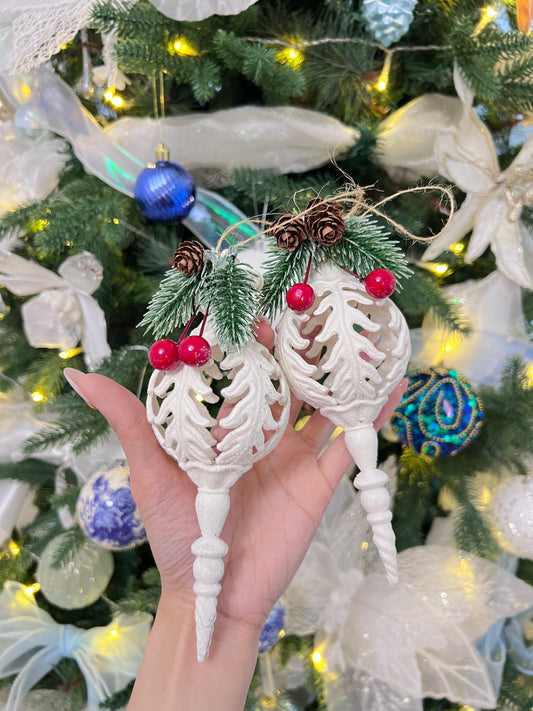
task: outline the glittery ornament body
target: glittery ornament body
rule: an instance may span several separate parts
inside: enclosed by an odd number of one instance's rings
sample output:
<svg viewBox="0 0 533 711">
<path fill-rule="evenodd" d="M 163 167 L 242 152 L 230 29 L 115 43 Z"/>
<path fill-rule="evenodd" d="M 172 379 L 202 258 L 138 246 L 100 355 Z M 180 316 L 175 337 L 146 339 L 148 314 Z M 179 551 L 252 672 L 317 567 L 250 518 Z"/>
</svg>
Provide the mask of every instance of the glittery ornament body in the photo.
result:
<svg viewBox="0 0 533 711">
<path fill-rule="evenodd" d="M 196 191 L 192 176 L 181 166 L 171 161 L 164 160 L 146 168 L 139 174 L 135 186 L 135 198 L 143 215 L 152 221 L 163 224 L 172 224 L 186 217 L 194 205 Z"/>
<path fill-rule="evenodd" d="M 482 406 L 470 383 L 455 370 L 422 369 L 410 373 L 408 387 L 392 418 L 392 424 L 403 444 L 418 452 L 431 456 L 454 455 L 464 449 L 478 434 L 481 427 L 483 416 Z"/>
<path fill-rule="evenodd" d="M 229 547 L 219 538 L 230 506 L 229 489 L 253 464 L 271 451 L 278 443 L 288 423 L 290 398 L 288 386 L 279 366 L 267 349 L 253 339 L 240 350 L 231 348 L 223 352 L 210 331 L 208 318 L 204 334 L 211 345 L 212 358 L 204 366 L 196 367 L 181 364 L 172 372 L 155 371 L 149 381 L 147 400 L 147 415 L 158 441 L 168 454 L 175 458 L 198 488 L 196 510 L 202 536 L 190 546 L 195 559 L 193 571 L 195 576 L 197 653 L 200 662 L 207 657 L 216 618 L 217 596 L 221 588 L 220 581 L 224 572 L 223 558 Z M 211 386 L 213 379 L 218 380 L 225 376 L 231 382 L 220 391 L 220 399 Z M 210 413 L 203 401 L 213 404 L 220 401 L 221 409 L 217 420 Z"/>
<path fill-rule="evenodd" d="M 116 465 L 94 473 L 84 484 L 78 498 L 76 510 L 78 520 L 82 529 L 91 540 L 105 548 L 118 551 L 132 548 L 146 540 L 146 532 L 139 512 L 132 497 L 129 482 L 129 468 L 121 465 Z"/>
<path fill-rule="evenodd" d="M 362 7 L 363 16 L 366 21 L 369 32 L 374 39 L 385 47 L 389 46 L 400 39 L 408 30 L 413 18 L 413 12 L 418 0 L 396 0 L 393 2 L 390 0 L 364 0 Z"/>
<path fill-rule="evenodd" d="M 295 395 L 319 410 L 336 425 L 343 427 L 347 446 L 360 470 L 354 483 L 361 491 L 361 501 L 373 530 L 373 537 L 391 582 L 397 581 L 395 539 L 390 522 L 389 495 L 385 487 L 388 476 L 376 468 L 377 456 L 377 437 L 373 423 L 391 392 L 404 375 L 410 353 L 408 327 L 401 313 L 389 299 L 375 299 L 368 295 L 363 285 L 338 267 L 328 264 L 310 282 L 317 296 L 311 312 L 299 313 L 286 309 L 277 327 L 275 353 Z"/>
<path fill-rule="evenodd" d="M 499 485 L 492 490 L 489 508 L 490 514 L 497 532 L 497 540 L 503 549 L 518 557 L 533 560 L 533 477 L 516 475 L 503 480 Z"/>
</svg>

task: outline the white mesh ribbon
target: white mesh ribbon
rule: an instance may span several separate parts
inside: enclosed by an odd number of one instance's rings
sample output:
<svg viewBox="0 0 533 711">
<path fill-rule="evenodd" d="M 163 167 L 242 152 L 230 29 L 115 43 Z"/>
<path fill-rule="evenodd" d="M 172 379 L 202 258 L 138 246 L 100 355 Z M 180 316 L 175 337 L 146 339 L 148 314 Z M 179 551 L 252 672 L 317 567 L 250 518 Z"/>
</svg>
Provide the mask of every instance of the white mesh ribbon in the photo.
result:
<svg viewBox="0 0 533 711">
<path fill-rule="evenodd" d="M 107 626 L 84 630 L 71 625 L 62 625 L 55 622 L 48 613 L 38 607 L 32 595 L 27 593 L 23 586 L 13 581 L 7 581 L 0 596 L 0 679 L 16 674 L 4 711 L 17 711 L 27 692 L 64 657 L 71 658 L 76 661 L 85 679 L 87 687 L 87 711 L 97 711 L 101 702 L 121 689 L 136 676 L 150 630 L 151 616 L 147 614 L 117 617 Z"/>
<path fill-rule="evenodd" d="M 497 620 L 525 612 L 533 603 L 533 589 L 506 570 L 493 563 L 446 546 L 423 546 L 407 549 L 398 555 L 399 583 L 391 587 L 381 572 L 365 573 L 369 568 L 365 560 L 361 523 L 362 509 L 355 500 L 339 509 L 339 497 L 358 497 L 347 484 L 337 492 L 302 564 L 284 598 L 287 614 L 286 632 L 300 634 L 314 632 L 316 643 L 328 665 L 324 675 L 328 705 L 336 711 L 395 711 L 399 708 L 419 711 L 424 697 L 440 698 L 484 708 L 493 708 L 496 698 L 486 664 L 475 644 Z M 343 553 L 337 541 L 337 516 L 342 541 L 351 540 Z M 353 523 L 353 537 L 346 536 L 351 519 Z M 353 562 L 349 562 L 349 550 L 353 551 Z"/>
<path fill-rule="evenodd" d="M 83 252 L 68 258 L 59 266 L 58 275 L 32 261 L 27 260 L 0 248 L 0 283 L 15 294 L 21 296 L 39 293 L 22 306 L 23 324 L 26 337 L 31 346 L 36 347 L 70 349 L 75 347 L 81 339 L 85 361 L 92 369 L 111 352 L 107 343 L 105 315 L 95 299 L 91 295 L 98 287 L 102 279 L 102 265 L 90 252 Z"/>
<path fill-rule="evenodd" d="M 82 27 L 87 25 L 95 0 L 16 0 L 0 0 L 0 44 L 3 48 L 0 58 L 0 71 L 8 70 L 12 73 L 24 73 L 44 62 L 59 51 L 62 45 L 70 41 Z"/>
</svg>

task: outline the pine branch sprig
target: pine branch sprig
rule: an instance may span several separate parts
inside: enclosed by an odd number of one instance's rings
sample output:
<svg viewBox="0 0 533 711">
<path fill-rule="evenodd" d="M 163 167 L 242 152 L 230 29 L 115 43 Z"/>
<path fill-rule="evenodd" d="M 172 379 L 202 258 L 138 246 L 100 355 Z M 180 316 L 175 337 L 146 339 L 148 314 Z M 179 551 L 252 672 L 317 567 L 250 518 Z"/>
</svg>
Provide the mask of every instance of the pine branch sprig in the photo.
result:
<svg viewBox="0 0 533 711">
<path fill-rule="evenodd" d="M 256 278 L 254 273 L 248 265 L 237 263 L 234 257 L 230 256 L 221 259 L 218 266 L 214 269 L 209 280 L 208 295 L 209 293 L 209 312 L 215 336 L 223 349 L 233 345 L 239 348 L 245 345 L 252 335 L 252 327 L 258 313 L 258 292 L 255 285 Z"/>
<path fill-rule="evenodd" d="M 203 271 L 196 274 L 188 275 L 173 269 L 168 270 L 161 282 L 159 288 L 153 296 L 148 306 L 146 313 L 139 326 L 154 335 L 156 339 L 165 338 L 177 328 L 186 324 L 202 300 L 203 287 L 209 278 L 210 264 L 209 259 Z"/>
<path fill-rule="evenodd" d="M 294 284 L 302 281 L 310 258 L 314 255 L 314 244 L 307 240 L 300 245 L 298 249 L 292 251 L 276 248 L 272 239 L 270 252 L 265 263 L 263 275 L 263 285 L 260 296 L 259 311 L 271 320 L 283 308 L 287 291 Z"/>
<path fill-rule="evenodd" d="M 398 281 L 398 289 L 401 285 L 399 280 L 408 278 L 412 272 L 402 251 L 398 244 L 390 240 L 384 228 L 369 216 L 365 215 L 357 215 L 348 219 L 346 223 L 346 229 L 341 240 L 336 244 L 327 248 L 328 257 L 332 259 L 342 267 L 356 273 L 363 278 L 375 269 L 384 268 L 392 272 Z"/>
</svg>

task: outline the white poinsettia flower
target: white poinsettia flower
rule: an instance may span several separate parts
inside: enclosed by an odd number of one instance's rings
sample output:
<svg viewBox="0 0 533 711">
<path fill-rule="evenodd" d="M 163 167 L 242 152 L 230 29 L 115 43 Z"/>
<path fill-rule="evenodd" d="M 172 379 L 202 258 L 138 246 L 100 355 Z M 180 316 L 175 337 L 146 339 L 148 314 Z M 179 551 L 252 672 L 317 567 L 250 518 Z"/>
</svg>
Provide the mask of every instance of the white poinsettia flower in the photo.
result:
<svg viewBox="0 0 533 711">
<path fill-rule="evenodd" d="M 533 588 L 500 566 L 447 545 L 416 546 L 398 554 L 399 583 L 391 586 L 376 565 L 376 558 L 358 496 L 346 478 L 337 490 L 306 556 L 282 601 L 286 609 L 286 633 L 314 634 L 329 708 L 335 711 L 395 711 L 399 708 L 421 711 L 423 697 L 442 698 L 476 707 L 493 708 L 496 703 L 496 694 L 486 662 L 475 644 L 495 622 L 527 610 L 533 602 Z"/>
<path fill-rule="evenodd" d="M 455 75 L 456 88 L 463 105 L 463 114 L 458 124 L 440 132 L 435 139 L 435 155 L 441 174 L 456 184 L 466 195 L 465 200 L 438 237 L 430 244 L 423 257 L 425 261 L 434 259 L 443 251 L 472 231 L 466 255 L 467 262 L 473 262 L 490 246 L 495 256 L 499 270 L 512 280 L 529 289 L 533 288 L 533 235 L 521 219 L 522 207 L 533 205 L 533 136 L 529 138 L 508 168 L 500 170 L 495 146 L 490 133 L 472 107 L 473 95 L 456 68 Z"/>
</svg>

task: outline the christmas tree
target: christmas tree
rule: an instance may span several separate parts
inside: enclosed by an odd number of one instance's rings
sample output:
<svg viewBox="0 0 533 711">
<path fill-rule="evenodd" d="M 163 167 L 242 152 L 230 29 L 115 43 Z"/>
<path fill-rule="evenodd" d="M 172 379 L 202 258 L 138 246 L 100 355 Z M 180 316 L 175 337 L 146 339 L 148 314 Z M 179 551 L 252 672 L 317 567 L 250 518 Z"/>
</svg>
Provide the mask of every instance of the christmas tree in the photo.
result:
<svg viewBox="0 0 533 711">
<path fill-rule="evenodd" d="M 7 709 L 125 709 L 162 587 L 129 486 L 128 461 L 104 417 L 73 393 L 62 372 L 66 366 L 107 375 L 146 401 L 155 428 L 170 386 L 167 379 L 179 361 L 202 367 L 214 354 L 198 350 L 200 341 L 216 342 L 236 370 L 264 359 L 270 376 L 262 401 L 286 407 L 283 372 L 297 392 L 301 314 L 323 334 L 312 356 L 321 363 L 296 427 L 333 392 L 337 399 L 328 416 L 348 434 L 350 423 L 334 409 L 353 385 L 327 359 L 350 359 L 336 319 L 342 300 L 330 284 L 357 300 L 362 314 L 346 329 L 363 366 L 361 397 L 366 408 L 375 372 L 389 368 L 386 356 L 376 365 L 374 351 L 393 352 L 409 328 L 409 381 L 401 403 L 379 433 L 379 470 L 387 474 L 397 559 L 372 541 L 372 514 L 365 502 L 365 466 L 360 460 L 338 488 L 302 566 L 265 624 L 246 708 L 333 711 L 532 709 L 533 677 L 533 239 L 533 47 L 530 4 L 521 0 L 487 6 L 475 0 L 323 1 L 274 3 L 269 0 L 121 0 L 35 3 L 0 0 L 0 112 L 3 153 L 0 216 L 0 695 Z M 246 350 L 254 322 L 260 314 L 279 326 L 275 358 Z M 210 398 L 215 386 L 232 393 L 241 386 L 236 376 L 229 386 L 223 368 L 193 386 L 205 412 L 217 417 Z M 259 419 L 261 435 L 271 414 L 264 406 Z M 161 445 L 168 446 L 170 427 L 159 428 Z M 390 393 L 373 391 L 374 405 Z M 350 418 L 365 409 L 357 402 Z"/>
</svg>

